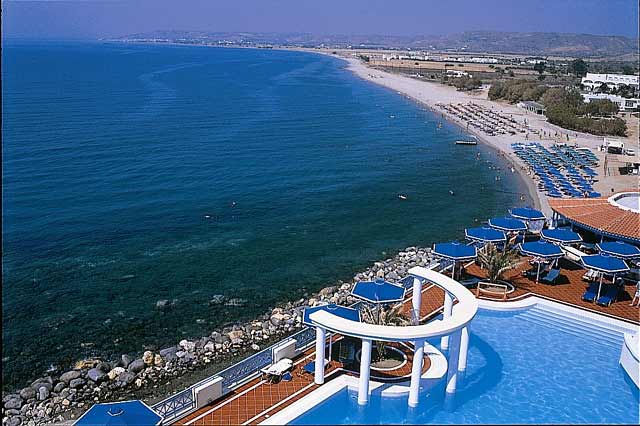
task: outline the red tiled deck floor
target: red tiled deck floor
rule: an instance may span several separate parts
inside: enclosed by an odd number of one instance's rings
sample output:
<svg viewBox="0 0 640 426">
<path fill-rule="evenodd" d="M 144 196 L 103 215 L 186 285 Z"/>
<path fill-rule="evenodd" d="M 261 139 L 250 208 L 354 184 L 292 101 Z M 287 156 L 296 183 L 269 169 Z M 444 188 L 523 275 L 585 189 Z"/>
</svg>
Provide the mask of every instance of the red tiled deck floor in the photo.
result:
<svg viewBox="0 0 640 426">
<path fill-rule="evenodd" d="M 251 381 L 213 404 L 195 412 L 175 423 L 177 425 L 215 425 L 256 424 L 295 402 L 320 386 L 315 384 L 313 375 L 302 373 L 302 367 L 308 362 L 313 360 L 313 348 L 308 350 L 296 360 L 292 373 L 293 379 L 288 382 L 282 381 L 276 384 L 268 384 L 258 378 Z M 413 357 L 412 348 L 408 345 L 392 344 L 396 348 L 403 350 L 408 361 L 399 368 L 388 371 L 371 370 L 371 378 L 380 381 L 398 381 L 410 375 Z M 358 375 L 358 365 L 355 365 L 355 371 L 345 370 L 342 364 L 336 361 L 331 361 L 326 372 L 327 381 L 343 373 L 354 375 Z M 423 365 L 423 374 L 430 366 L 430 361 L 427 356 Z"/>
<path fill-rule="evenodd" d="M 581 308 L 612 316 L 636 323 L 640 323 L 640 308 L 636 306 L 629 306 L 635 286 L 627 285 L 620 294 L 617 301 L 606 307 L 591 303 L 582 301 L 582 297 L 589 284 L 581 278 L 587 271 L 571 262 L 561 259 L 559 264 L 561 268 L 560 276 L 556 285 L 535 283 L 535 279 L 530 279 L 522 276 L 521 272 L 532 267 L 527 263 L 530 258 L 526 258 L 513 269 L 504 274 L 504 279 L 512 283 L 515 287 L 515 291 L 506 297 L 511 300 L 532 295 L 536 295 L 577 306 Z M 486 272 L 474 263 L 464 270 L 469 274 L 482 278 L 486 277 Z"/>
</svg>

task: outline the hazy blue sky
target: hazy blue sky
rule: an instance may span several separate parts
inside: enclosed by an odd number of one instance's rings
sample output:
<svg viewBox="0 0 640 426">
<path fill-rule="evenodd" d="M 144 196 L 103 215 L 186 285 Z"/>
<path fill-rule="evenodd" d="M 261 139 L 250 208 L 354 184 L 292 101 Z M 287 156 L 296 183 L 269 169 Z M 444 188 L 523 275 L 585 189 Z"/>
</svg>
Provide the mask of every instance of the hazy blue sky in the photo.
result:
<svg viewBox="0 0 640 426">
<path fill-rule="evenodd" d="M 14 0 L 2 1 L 3 35 L 12 37 L 63 38 L 93 38 L 122 35 L 153 30 L 190 30 L 280 32 L 307 32 L 319 34 L 375 34 L 398 35 L 443 34 L 471 30 L 568 32 L 638 37 L 638 0 L 353 0 L 234 0 L 230 1 L 204 0 L 89 0 L 46 1 Z"/>
</svg>

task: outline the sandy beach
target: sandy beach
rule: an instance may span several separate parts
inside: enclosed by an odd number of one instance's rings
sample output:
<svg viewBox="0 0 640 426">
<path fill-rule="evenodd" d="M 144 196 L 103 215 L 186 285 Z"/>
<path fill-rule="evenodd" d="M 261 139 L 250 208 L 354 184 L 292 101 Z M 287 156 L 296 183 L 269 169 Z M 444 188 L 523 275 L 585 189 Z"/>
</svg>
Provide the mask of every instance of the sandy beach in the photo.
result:
<svg viewBox="0 0 640 426">
<path fill-rule="evenodd" d="M 619 175 L 611 166 L 615 160 L 609 157 L 609 172 L 604 173 L 605 153 L 599 150 L 599 146 L 603 144 L 603 137 L 569 131 L 548 123 L 545 118 L 507 103 L 491 101 L 487 97 L 488 87 L 473 93 L 457 91 L 454 87 L 419 80 L 393 73 L 371 68 L 358 59 L 351 57 L 339 56 L 348 62 L 348 68 L 361 78 L 386 87 L 412 99 L 440 114 L 447 119 L 465 128 L 466 123 L 438 107 L 437 104 L 463 103 L 472 102 L 503 114 L 511 116 L 520 123 L 526 122 L 532 131 L 537 130 L 540 135 L 547 134 L 544 140 L 536 134 L 497 135 L 490 136 L 471 128 L 466 131 L 477 136 L 480 141 L 488 144 L 504 154 L 504 156 L 524 178 L 536 206 L 550 216 L 551 212 L 546 194 L 538 190 L 537 185 L 524 163 L 514 154 L 510 144 L 517 142 L 539 142 L 548 147 L 555 143 L 567 143 L 590 148 L 599 159 L 598 176 L 594 188 L 604 196 L 617 191 L 638 187 L 638 177 L 631 175 Z M 625 145 L 638 147 L 637 134 L 638 118 L 626 118 L 629 129 L 627 138 L 623 138 Z M 311 50 L 318 53 L 329 54 L 325 51 Z M 634 161 L 638 161 L 638 148 Z M 635 157 L 628 157 L 630 162 Z"/>
</svg>

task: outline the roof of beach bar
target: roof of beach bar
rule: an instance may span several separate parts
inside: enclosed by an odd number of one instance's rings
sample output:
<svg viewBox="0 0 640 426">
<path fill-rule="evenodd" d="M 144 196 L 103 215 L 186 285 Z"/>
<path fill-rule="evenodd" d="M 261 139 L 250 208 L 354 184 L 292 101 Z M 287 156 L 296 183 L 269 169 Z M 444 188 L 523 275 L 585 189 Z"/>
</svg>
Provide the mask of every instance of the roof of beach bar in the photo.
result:
<svg viewBox="0 0 640 426">
<path fill-rule="evenodd" d="M 570 222 L 600 235 L 611 238 L 619 239 L 636 244 L 640 243 L 640 210 L 626 207 L 615 200 L 626 194 L 638 194 L 637 190 L 621 193 L 617 193 L 610 197 L 575 199 L 550 199 L 549 204 L 552 210 L 565 218 Z"/>
</svg>

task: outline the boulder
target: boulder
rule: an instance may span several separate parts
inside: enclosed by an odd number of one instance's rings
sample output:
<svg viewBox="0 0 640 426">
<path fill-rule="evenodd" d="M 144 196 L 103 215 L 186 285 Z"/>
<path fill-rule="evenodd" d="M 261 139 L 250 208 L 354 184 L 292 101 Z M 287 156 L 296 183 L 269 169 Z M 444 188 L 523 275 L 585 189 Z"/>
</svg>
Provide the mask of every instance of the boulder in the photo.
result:
<svg viewBox="0 0 640 426">
<path fill-rule="evenodd" d="M 117 378 L 123 373 L 125 372 L 125 369 L 122 367 L 116 367 L 110 371 L 107 375 L 110 380 L 113 380 Z"/>
<path fill-rule="evenodd" d="M 87 382 L 82 378 L 78 378 L 71 380 L 69 383 L 69 387 L 73 389 L 74 389 L 78 388 L 82 386 Z"/>
<path fill-rule="evenodd" d="M 154 367 L 155 366 L 162 366 L 163 364 L 163 359 L 159 354 L 155 354 L 153 362 Z"/>
<path fill-rule="evenodd" d="M 87 377 L 91 380 L 97 383 L 99 383 L 105 379 L 107 375 L 104 371 L 98 368 L 91 368 L 87 373 Z"/>
<path fill-rule="evenodd" d="M 242 339 L 244 335 L 244 332 L 241 330 L 236 330 L 229 332 L 227 335 L 229 339 L 233 341 L 235 339 Z"/>
<path fill-rule="evenodd" d="M 112 368 L 111 364 L 107 362 L 100 362 L 96 367 L 96 368 L 105 373 L 108 373 Z"/>
<path fill-rule="evenodd" d="M 193 342 L 191 342 L 185 339 L 184 339 L 179 342 L 179 346 L 183 348 L 184 350 L 189 351 L 189 352 L 194 350 L 195 348 L 195 343 Z"/>
<path fill-rule="evenodd" d="M 79 371 L 75 370 L 71 370 L 64 373 L 60 376 L 60 381 L 68 383 L 72 380 L 76 379 L 80 377 L 81 377 L 81 373 Z"/>
<path fill-rule="evenodd" d="M 101 362 L 100 360 L 96 359 L 88 359 L 84 360 L 80 360 L 74 365 L 74 369 L 79 370 L 91 368 L 95 367 L 97 364 Z"/>
<path fill-rule="evenodd" d="M 145 364 L 143 360 L 141 359 L 136 359 L 128 366 L 128 370 L 133 373 L 137 373 L 141 371 L 145 368 Z"/>
<path fill-rule="evenodd" d="M 66 383 L 62 382 L 58 382 L 54 387 L 53 391 L 57 393 L 60 393 L 66 387 Z"/>
<path fill-rule="evenodd" d="M 22 406 L 23 402 L 22 398 L 18 395 L 10 395 L 4 402 L 4 408 L 7 409 L 15 409 L 19 410 Z"/>
<path fill-rule="evenodd" d="M 321 290 L 320 289 L 319 295 L 322 296 L 329 296 L 337 290 L 337 287 L 333 286 L 328 286 L 330 287 L 326 287 Z"/>
<path fill-rule="evenodd" d="M 19 392 L 20 397 L 25 400 L 33 399 L 36 395 L 36 391 L 33 387 L 28 387 L 23 389 Z"/>
<path fill-rule="evenodd" d="M 129 371 L 125 371 L 119 375 L 118 380 L 122 385 L 128 385 L 134 381 L 136 377 L 135 374 Z"/>
<path fill-rule="evenodd" d="M 47 399 L 50 395 L 50 392 L 48 388 L 43 386 L 38 389 L 38 400 L 43 401 Z M 81 379 L 73 379 L 76 380 L 83 380 Z"/>
<path fill-rule="evenodd" d="M 142 358 L 144 364 L 148 365 L 152 365 L 154 357 L 152 352 L 150 351 L 145 351 Z"/>
<path fill-rule="evenodd" d="M 121 355 L 121 359 L 119 365 L 125 368 L 125 369 L 128 367 L 132 360 L 130 356 L 126 354 Z"/>
<path fill-rule="evenodd" d="M 4 425 L 9 426 L 18 426 L 22 424 L 22 418 L 18 416 L 12 416 L 7 419 L 6 423 L 3 423 Z"/>
</svg>

